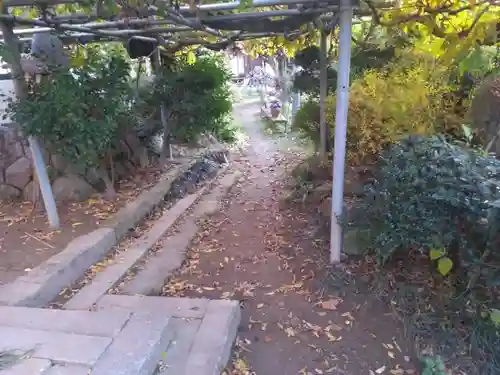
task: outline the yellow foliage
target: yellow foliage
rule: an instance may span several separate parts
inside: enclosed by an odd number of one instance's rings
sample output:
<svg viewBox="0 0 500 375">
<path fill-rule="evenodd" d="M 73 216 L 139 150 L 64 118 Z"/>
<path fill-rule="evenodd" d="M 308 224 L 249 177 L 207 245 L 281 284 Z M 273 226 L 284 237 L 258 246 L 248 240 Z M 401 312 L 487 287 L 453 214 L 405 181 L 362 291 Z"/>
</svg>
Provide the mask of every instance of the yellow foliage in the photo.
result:
<svg viewBox="0 0 500 375">
<path fill-rule="evenodd" d="M 350 99 L 348 117 L 347 146 L 347 162 L 350 166 L 370 163 L 388 144 L 408 134 L 419 134 L 428 135 L 446 131 L 461 125 L 462 119 L 459 115 L 455 115 L 450 104 L 445 98 L 452 88 L 447 85 L 448 77 L 445 69 L 422 57 L 401 56 L 381 71 L 370 70 L 353 83 L 350 90 Z M 305 106 L 309 114 L 298 114 L 297 119 L 303 119 L 294 123 L 294 128 L 300 130 L 316 143 L 317 139 L 313 134 L 311 123 L 318 125 L 310 104 Z M 327 98 L 326 115 L 333 137 L 334 133 L 336 97 L 333 95 Z M 306 116 L 308 121 L 303 121 Z M 320 109 L 316 106 L 316 112 Z"/>
</svg>

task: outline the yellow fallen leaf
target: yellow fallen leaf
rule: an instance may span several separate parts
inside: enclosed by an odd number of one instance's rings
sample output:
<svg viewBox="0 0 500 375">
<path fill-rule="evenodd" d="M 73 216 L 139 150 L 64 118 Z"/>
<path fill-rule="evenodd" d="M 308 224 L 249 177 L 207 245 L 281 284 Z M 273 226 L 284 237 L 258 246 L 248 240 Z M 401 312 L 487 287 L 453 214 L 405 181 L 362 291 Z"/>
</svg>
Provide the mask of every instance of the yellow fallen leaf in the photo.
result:
<svg viewBox="0 0 500 375">
<path fill-rule="evenodd" d="M 284 330 L 285 332 L 288 336 L 289 337 L 294 337 L 296 333 L 295 332 L 291 327 L 288 327 Z"/>
<path fill-rule="evenodd" d="M 338 306 L 342 301 L 342 299 L 338 298 L 335 298 L 328 300 L 320 303 L 320 307 L 327 310 L 336 310 Z"/>
</svg>

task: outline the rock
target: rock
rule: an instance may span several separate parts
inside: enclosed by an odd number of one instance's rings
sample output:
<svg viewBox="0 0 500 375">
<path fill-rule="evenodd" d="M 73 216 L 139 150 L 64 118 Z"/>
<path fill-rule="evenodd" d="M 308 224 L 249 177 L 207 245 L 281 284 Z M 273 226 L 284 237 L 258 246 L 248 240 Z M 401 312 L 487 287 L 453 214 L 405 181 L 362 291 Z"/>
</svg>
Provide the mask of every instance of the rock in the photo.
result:
<svg viewBox="0 0 500 375">
<path fill-rule="evenodd" d="M 85 173 L 85 169 L 83 166 L 72 163 L 68 163 L 66 168 L 64 169 L 63 174 L 66 175 L 79 175 L 83 176 Z"/>
<path fill-rule="evenodd" d="M 8 167 L 5 172 L 5 177 L 6 183 L 15 187 L 19 189 L 23 189 L 29 182 L 32 178 L 32 166 L 30 160 L 26 157 L 21 157 Z"/>
<path fill-rule="evenodd" d="M 22 196 L 24 200 L 28 201 L 35 201 L 38 199 L 39 195 L 38 188 L 39 190 L 38 184 L 33 180 L 32 180 L 25 186 L 22 192 Z M 34 190 L 37 189 L 37 191 Z"/>
<path fill-rule="evenodd" d="M 60 155 L 54 154 L 51 158 L 51 163 L 52 165 L 57 171 L 62 172 L 66 170 L 67 167 L 68 169 L 68 163 L 65 159 L 65 158 Z"/>
<path fill-rule="evenodd" d="M 1 184 L 0 187 L 0 200 L 10 200 L 14 199 L 19 198 L 21 194 L 20 190 L 12 186 L 5 184 Z"/>
<path fill-rule="evenodd" d="M 71 200 L 81 201 L 86 199 L 90 197 L 94 191 L 94 188 L 81 177 L 77 175 L 73 175 L 69 174 L 71 175 L 62 176 L 56 179 L 53 184 L 52 187 L 55 199 L 58 201 Z"/>
<path fill-rule="evenodd" d="M 86 181 L 96 189 L 96 190 L 101 192 L 105 190 L 105 184 L 104 182 L 95 168 L 89 168 L 85 176 Z"/>
<path fill-rule="evenodd" d="M 329 197 L 321 201 L 321 202 L 318 207 L 318 210 L 321 215 L 326 218 L 330 218 L 331 216 L 331 197 Z"/>
<path fill-rule="evenodd" d="M 350 180 L 346 179 L 345 181 L 344 188 L 344 195 L 347 196 L 356 197 L 360 197 L 364 196 L 365 192 L 364 184 L 356 180 Z"/>
<path fill-rule="evenodd" d="M 364 247 L 359 243 L 360 237 L 361 232 L 359 230 L 351 229 L 347 228 L 344 233 L 343 252 L 348 255 L 363 255 L 365 251 Z"/>
<path fill-rule="evenodd" d="M 17 141 L 12 147 L 12 155 L 17 158 L 20 158 L 26 155 L 25 152 L 25 150 L 21 141 Z"/>
</svg>

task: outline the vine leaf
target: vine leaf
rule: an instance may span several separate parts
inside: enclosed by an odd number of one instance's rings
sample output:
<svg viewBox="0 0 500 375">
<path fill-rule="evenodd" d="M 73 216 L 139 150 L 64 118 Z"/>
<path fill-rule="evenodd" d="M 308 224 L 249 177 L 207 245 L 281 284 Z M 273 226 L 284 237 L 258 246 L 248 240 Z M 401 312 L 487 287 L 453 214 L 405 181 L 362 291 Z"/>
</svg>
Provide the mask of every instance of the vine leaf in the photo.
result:
<svg viewBox="0 0 500 375">
<path fill-rule="evenodd" d="M 444 276 L 445 276 L 450 272 L 453 267 L 453 262 L 450 258 L 446 257 L 443 257 L 438 260 L 437 268 L 440 274 Z"/>
<path fill-rule="evenodd" d="M 500 325 L 500 310 L 496 309 L 491 309 L 490 312 L 490 318 L 492 322 L 496 325 Z"/>
<path fill-rule="evenodd" d="M 442 249 L 430 249 L 429 255 L 431 260 L 436 260 L 444 256 L 445 254 L 444 250 Z"/>
</svg>

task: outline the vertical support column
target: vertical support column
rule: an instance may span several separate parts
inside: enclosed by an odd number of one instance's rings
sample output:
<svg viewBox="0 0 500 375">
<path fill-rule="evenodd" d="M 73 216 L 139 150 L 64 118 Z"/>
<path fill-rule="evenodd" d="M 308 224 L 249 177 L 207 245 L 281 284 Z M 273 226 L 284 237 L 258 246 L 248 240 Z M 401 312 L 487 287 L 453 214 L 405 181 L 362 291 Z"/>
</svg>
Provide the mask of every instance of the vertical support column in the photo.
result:
<svg viewBox="0 0 500 375">
<path fill-rule="evenodd" d="M 35 170 L 38 180 L 45 209 L 47 213 L 49 224 L 52 229 L 58 229 L 60 225 L 60 222 L 55 201 L 47 171 L 41 147 L 38 141 L 35 137 L 28 137 L 28 140 Z"/>
<path fill-rule="evenodd" d="M 321 161 L 326 161 L 327 157 L 327 135 L 326 112 L 327 80 L 327 36 L 323 28 L 320 31 L 320 101 L 320 147 L 319 152 Z"/>
<path fill-rule="evenodd" d="M 168 121 L 167 110 L 163 102 L 160 107 L 161 119 L 163 127 L 163 133 L 164 131 L 162 148 L 161 157 L 168 158 L 172 161 L 172 150 L 170 136 L 170 131 Z M 161 54 L 160 49 L 161 48 L 157 47 L 155 53 L 155 74 L 159 76 L 161 73 Z"/>
<path fill-rule="evenodd" d="M 351 51 L 352 19 L 353 12 L 351 0 L 341 0 L 340 7 L 340 30 L 339 53 L 338 76 L 336 102 L 335 133 L 333 171 L 332 198 L 331 235 L 330 262 L 335 263 L 340 262 L 341 253 L 343 249 L 343 223 L 341 222 L 344 212 L 344 185 L 345 163 L 348 107 L 349 101 L 349 83 Z"/>
</svg>

